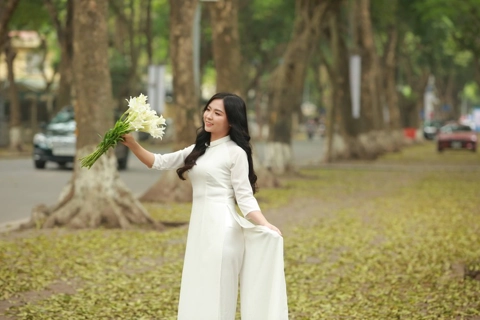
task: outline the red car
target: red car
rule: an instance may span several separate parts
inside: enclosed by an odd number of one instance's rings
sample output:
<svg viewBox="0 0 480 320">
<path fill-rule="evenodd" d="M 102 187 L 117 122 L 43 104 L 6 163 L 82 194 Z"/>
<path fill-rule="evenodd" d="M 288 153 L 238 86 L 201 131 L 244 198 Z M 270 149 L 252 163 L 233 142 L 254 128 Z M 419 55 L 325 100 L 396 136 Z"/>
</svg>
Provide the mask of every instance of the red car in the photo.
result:
<svg viewBox="0 0 480 320">
<path fill-rule="evenodd" d="M 476 132 L 472 130 L 469 126 L 453 123 L 452 124 L 448 124 L 440 128 L 440 132 L 437 138 L 437 148 L 438 152 L 442 152 L 445 149 L 466 149 L 476 153 L 477 145 L 477 136 Z"/>
</svg>

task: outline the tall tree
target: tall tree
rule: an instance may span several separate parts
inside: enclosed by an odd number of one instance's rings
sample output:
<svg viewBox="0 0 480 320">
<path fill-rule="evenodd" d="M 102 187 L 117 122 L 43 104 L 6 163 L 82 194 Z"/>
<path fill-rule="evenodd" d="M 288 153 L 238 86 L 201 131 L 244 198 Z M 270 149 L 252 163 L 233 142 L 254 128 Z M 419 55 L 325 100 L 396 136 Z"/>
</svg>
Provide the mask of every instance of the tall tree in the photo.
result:
<svg viewBox="0 0 480 320">
<path fill-rule="evenodd" d="M 238 12 L 239 20 L 240 47 L 242 54 L 242 76 L 245 82 L 243 86 L 246 91 L 254 90 L 255 94 L 255 100 L 259 102 L 266 91 L 266 85 L 267 81 L 262 81 L 262 78 L 267 78 L 268 74 L 278 65 L 278 61 L 281 59 L 290 38 L 290 32 L 285 31 L 293 29 L 294 18 L 295 14 L 295 0 L 270 1 L 256 0 L 239 0 L 239 8 Z"/>
<path fill-rule="evenodd" d="M 5 0 L 0 2 L 0 51 L 2 51 L 2 47 L 5 43 L 7 40 L 8 30 L 8 25 L 18 4 L 20 0 Z"/>
<path fill-rule="evenodd" d="M 9 0 L 0 2 L 0 52 L 4 51 L 5 55 L 5 61 L 7 65 L 9 86 L 10 110 L 10 121 L 9 125 L 10 145 L 10 149 L 20 151 L 23 149 L 21 115 L 20 108 L 20 104 L 17 91 L 14 72 L 14 60 L 16 56 L 16 52 L 12 45 L 10 37 L 8 36 L 9 26 L 8 26 L 15 10 L 19 3 L 19 0 Z"/>
<path fill-rule="evenodd" d="M 15 78 L 14 61 L 17 54 L 16 50 L 12 43 L 14 36 L 12 36 L 5 42 L 4 46 L 5 58 L 7 66 L 8 74 L 8 80 L 9 86 L 8 86 L 10 105 L 10 118 L 9 125 L 10 145 L 10 149 L 16 151 L 23 151 L 23 139 L 22 134 L 23 130 L 21 114 L 21 109 L 17 86 Z"/>
<path fill-rule="evenodd" d="M 319 41 L 323 19 L 329 8 L 335 1 L 331 0 L 298 0 L 296 3 L 294 29 L 290 40 L 280 63 L 272 73 L 269 102 L 269 136 L 266 148 L 265 165 L 273 171 L 281 174 L 294 169 L 292 159 L 291 143 L 292 135 L 292 117 L 299 109 L 301 105 L 304 84 L 308 62 L 311 54 Z"/>
<path fill-rule="evenodd" d="M 139 66 L 140 52 L 143 45 L 143 39 L 145 35 L 143 25 L 148 19 L 147 7 L 143 2 L 130 0 L 128 1 L 109 0 L 109 3 L 115 15 L 116 23 L 116 27 L 113 31 L 116 35 L 117 40 L 122 39 L 117 42 L 117 47 L 122 55 L 126 76 L 122 85 L 118 93 L 118 101 L 124 101 L 124 97 L 128 97 L 142 88 L 136 87 L 140 81 Z M 150 53 L 147 46 L 147 55 Z"/>
<path fill-rule="evenodd" d="M 170 0 L 170 54 L 173 78 L 173 91 L 174 99 L 172 109 L 174 113 L 175 135 L 174 150 L 178 150 L 186 147 L 194 143 L 196 136 L 196 128 L 199 124 L 198 117 L 200 113 L 199 98 L 196 91 L 195 86 L 193 63 L 193 26 L 195 11 L 197 10 L 198 0 Z M 150 188 L 141 196 L 141 200 L 146 201 L 160 202 L 177 201 L 190 201 L 192 198 L 192 191 L 190 183 L 180 180 L 175 171 L 168 171 L 162 174 L 162 178 Z"/>
<path fill-rule="evenodd" d="M 361 53 L 362 64 L 361 89 L 361 113 L 366 126 L 364 131 L 376 130 L 380 130 L 384 129 L 383 116 L 383 110 L 380 97 L 381 93 L 379 84 L 382 83 L 378 80 L 381 78 L 379 60 L 375 43 L 370 11 L 370 0 L 357 0 L 357 23 L 354 27 L 358 27 L 359 34 L 356 40 L 358 41 L 358 48 Z"/>
<path fill-rule="evenodd" d="M 332 88 L 332 103 L 328 106 L 327 133 L 327 140 L 325 154 L 325 160 L 328 162 L 333 162 L 337 159 L 354 157 L 357 152 L 357 148 L 352 149 L 351 141 L 355 140 L 360 130 L 360 121 L 352 116 L 348 64 L 349 54 L 345 39 L 347 32 L 344 27 L 347 23 L 341 23 L 342 19 L 342 12 L 345 2 L 337 2 L 332 7 L 331 12 L 326 30 L 326 38 L 329 42 L 323 44 L 321 57 L 328 74 Z"/>
<path fill-rule="evenodd" d="M 59 73 L 60 77 L 56 94 L 56 101 L 52 115 L 62 108 L 72 103 L 72 86 L 73 76 L 72 71 L 73 49 L 73 20 L 74 0 L 67 0 L 66 4 L 62 3 L 61 7 L 66 6 L 66 10 L 65 17 L 62 22 L 61 14 L 59 9 L 52 0 L 43 0 L 56 31 L 57 39 L 60 49 L 60 54 Z"/>
<path fill-rule="evenodd" d="M 246 99 L 246 93 L 243 87 L 244 84 L 241 60 L 240 42 L 238 28 L 238 0 L 218 0 L 218 1 L 207 4 L 209 11 L 212 30 L 212 37 L 214 61 L 216 73 L 216 92 L 232 92 Z M 253 156 L 258 177 L 258 185 L 260 188 L 269 187 L 274 187 L 280 184 L 277 178 L 261 164 L 255 152 L 254 151 Z"/>
<path fill-rule="evenodd" d="M 73 42 L 74 52 L 73 68 L 75 90 L 77 94 L 77 99 L 74 108 L 78 132 L 76 156 L 80 158 L 94 151 L 99 141 L 98 134 L 106 132 L 113 124 L 113 105 L 108 64 L 107 16 L 108 10 L 107 2 L 103 0 L 77 0 L 73 19 L 75 33 Z M 116 166 L 116 160 L 112 150 L 99 159 L 91 169 L 80 168 L 80 161 L 75 161 L 73 176 L 63 191 L 57 204 L 50 208 L 39 206 L 34 211 L 33 219 L 43 223 L 44 228 L 53 227 L 58 225 L 74 228 L 90 228 L 102 225 L 110 227 L 128 228 L 135 224 L 159 225 L 154 222 L 139 202 L 120 179 Z"/>
<path fill-rule="evenodd" d="M 378 39 L 387 38 L 379 36 L 386 32 L 385 28 L 376 31 L 372 25 L 372 6 L 368 0 L 353 0 L 348 2 L 336 3 L 331 15 L 327 35 L 329 39 L 328 45 L 323 45 L 322 50 L 333 89 L 333 104 L 329 109 L 329 121 L 327 135 L 327 146 L 325 160 L 332 161 L 343 158 L 355 158 L 364 159 L 375 158 L 378 154 L 400 147 L 403 137 L 398 124 L 395 131 L 390 130 L 389 124 L 393 121 L 399 122 L 398 107 L 396 100 L 396 70 L 394 65 L 397 47 L 396 43 L 395 32 L 390 30 L 391 39 L 384 45 L 383 68 L 381 57 L 378 51 L 379 43 Z M 350 60 L 353 55 L 361 58 L 360 97 L 360 111 L 359 115 L 354 116 L 352 110 L 353 101 L 350 79 L 351 69 Z M 389 18 L 393 16 L 395 9 L 390 2 L 388 6 Z M 388 113 L 387 106 L 393 110 Z"/>
<path fill-rule="evenodd" d="M 475 71 L 475 80 L 480 88 L 480 42 L 478 39 L 478 30 L 480 30 L 480 21 L 478 17 L 480 16 L 480 0 L 465 0 L 453 6 L 448 4 L 452 4 L 447 0 L 427 0 L 414 3 L 413 7 L 419 12 L 422 19 L 430 24 L 434 23 L 440 19 L 443 23 L 448 23 L 450 34 L 460 50 L 469 50 L 472 54 L 472 65 Z"/>
<path fill-rule="evenodd" d="M 238 27 L 238 0 L 218 0 L 208 4 L 212 29 L 213 51 L 214 61 L 216 73 L 216 91 L 219 92 L 229 91 L 237 94 L 241 96 L 245 96 L 243 87 L 241 64 L 241 57 L 239 36 Z"/>
</svg>

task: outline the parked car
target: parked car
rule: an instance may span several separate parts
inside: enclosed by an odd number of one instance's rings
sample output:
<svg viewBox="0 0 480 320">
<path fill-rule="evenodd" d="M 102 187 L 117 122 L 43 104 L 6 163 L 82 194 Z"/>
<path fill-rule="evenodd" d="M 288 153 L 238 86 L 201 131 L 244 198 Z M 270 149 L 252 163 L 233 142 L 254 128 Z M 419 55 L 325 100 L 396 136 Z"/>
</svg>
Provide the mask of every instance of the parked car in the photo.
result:
<svg viewBox="0 0 480 320">
<path fill-rule="evenodd" d="M 425 138 L 426 139 L 430 140 L 434 140 L 443 124 L 445 124 L 441 121 L 437 120 L 428 120 L 424 122 L 423 129 L 423 134 Z"/>
<path fill-rule="evenodd" d="M 76 124 L 74 116 L 74 109 L 71 105 L 63 108 L 54 116 L 50 122 L 43 126 L 42 132 L 35 134 L 33 140 L 33 159 L 35 168 L 40 169 L 44 169 L 47 162 L 55 162 L 60 166 L 64 166 L 68 163 L 73 163 L 75 157 L 76 147 Z M 120 143 L 115 146 L 115 154 L 117 158 L 119 171 L 127 168 L 129 149 Z"/>
<path fill-rule="evenodd" d="M 468 126 L 456 123 L 452 123 L 444 126 L 440 128 L 440 132 L 437 138 L 437 148 L 438 152 L 442 152 L 445 149 L 466 149 L 476 153 L 477 145 L 477 135 L 475 131 L 474 132 L 470 126 Z"/>
</svg>

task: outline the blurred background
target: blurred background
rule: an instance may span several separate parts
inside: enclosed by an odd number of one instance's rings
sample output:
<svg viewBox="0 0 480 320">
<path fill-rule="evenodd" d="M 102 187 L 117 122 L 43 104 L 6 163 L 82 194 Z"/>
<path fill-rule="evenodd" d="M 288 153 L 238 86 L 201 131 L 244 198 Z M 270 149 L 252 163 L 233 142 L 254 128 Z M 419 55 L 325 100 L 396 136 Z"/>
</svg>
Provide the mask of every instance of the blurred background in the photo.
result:
<svg viewBox="0 0 480 320">
<path fill-rule="evenodd" d="M 126 110 L 125 99 L 143 93 L 148 95 L 150 104 L 168 119 L 169 129 L 162 143 L 172 142 L 183 128 L 176 128 L 175 114 L 185 107 L 183 95 L 196 110 L 216 91 L 230 91 L 240 94 L 247 102 L 252 139 L 288 148 L 297 140 L 324 140 L 323 160 L 331 162 L 343 159 L 372 159 L 385 152 L 398 151 L 408 143 L 435 138 L 440 127 L 452 120 L 480 131 L 480 45 L 478 34 L 480 27 L 480 0 L 463 0 L 452 6 L 450 0 L 227 0 L 221 1 L 109 0 L 106 19 L 108 27 L 108 57 L 114 110 Z M 74 61 L 74 24 L 75 0 L 2 0 L 0 9 L 0 147 L 18 151 L 31 150 L 34 138 L 63 108 L 74 105 L 76 100 Z M 274 148 L 264 156 L 268 167 L 278 166 L 280 172 L 290 160 L 273 161 L 281 152 Z M 190 115 L 198 126 L 200 112 Z M 189 81 L 174 80 L 187 76 Z"/>
</svg>

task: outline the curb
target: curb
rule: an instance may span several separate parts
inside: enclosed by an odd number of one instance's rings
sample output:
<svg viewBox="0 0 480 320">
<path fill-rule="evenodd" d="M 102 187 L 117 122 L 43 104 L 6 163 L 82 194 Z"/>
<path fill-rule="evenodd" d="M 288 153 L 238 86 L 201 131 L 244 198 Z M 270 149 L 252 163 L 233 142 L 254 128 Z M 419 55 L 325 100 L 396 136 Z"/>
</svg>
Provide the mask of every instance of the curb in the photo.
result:
<svg viewBox="0 0 480 320">
<path fill-rule="evenodd" d="M 6 233 L 8 232 L 17 230 L 21 225 L 30 221 L 30 218 L 26 218 L 24 219 L 18 220 L 2 223 L 0 223 L 0 234 L 2 233 Z"/>
</svg>

